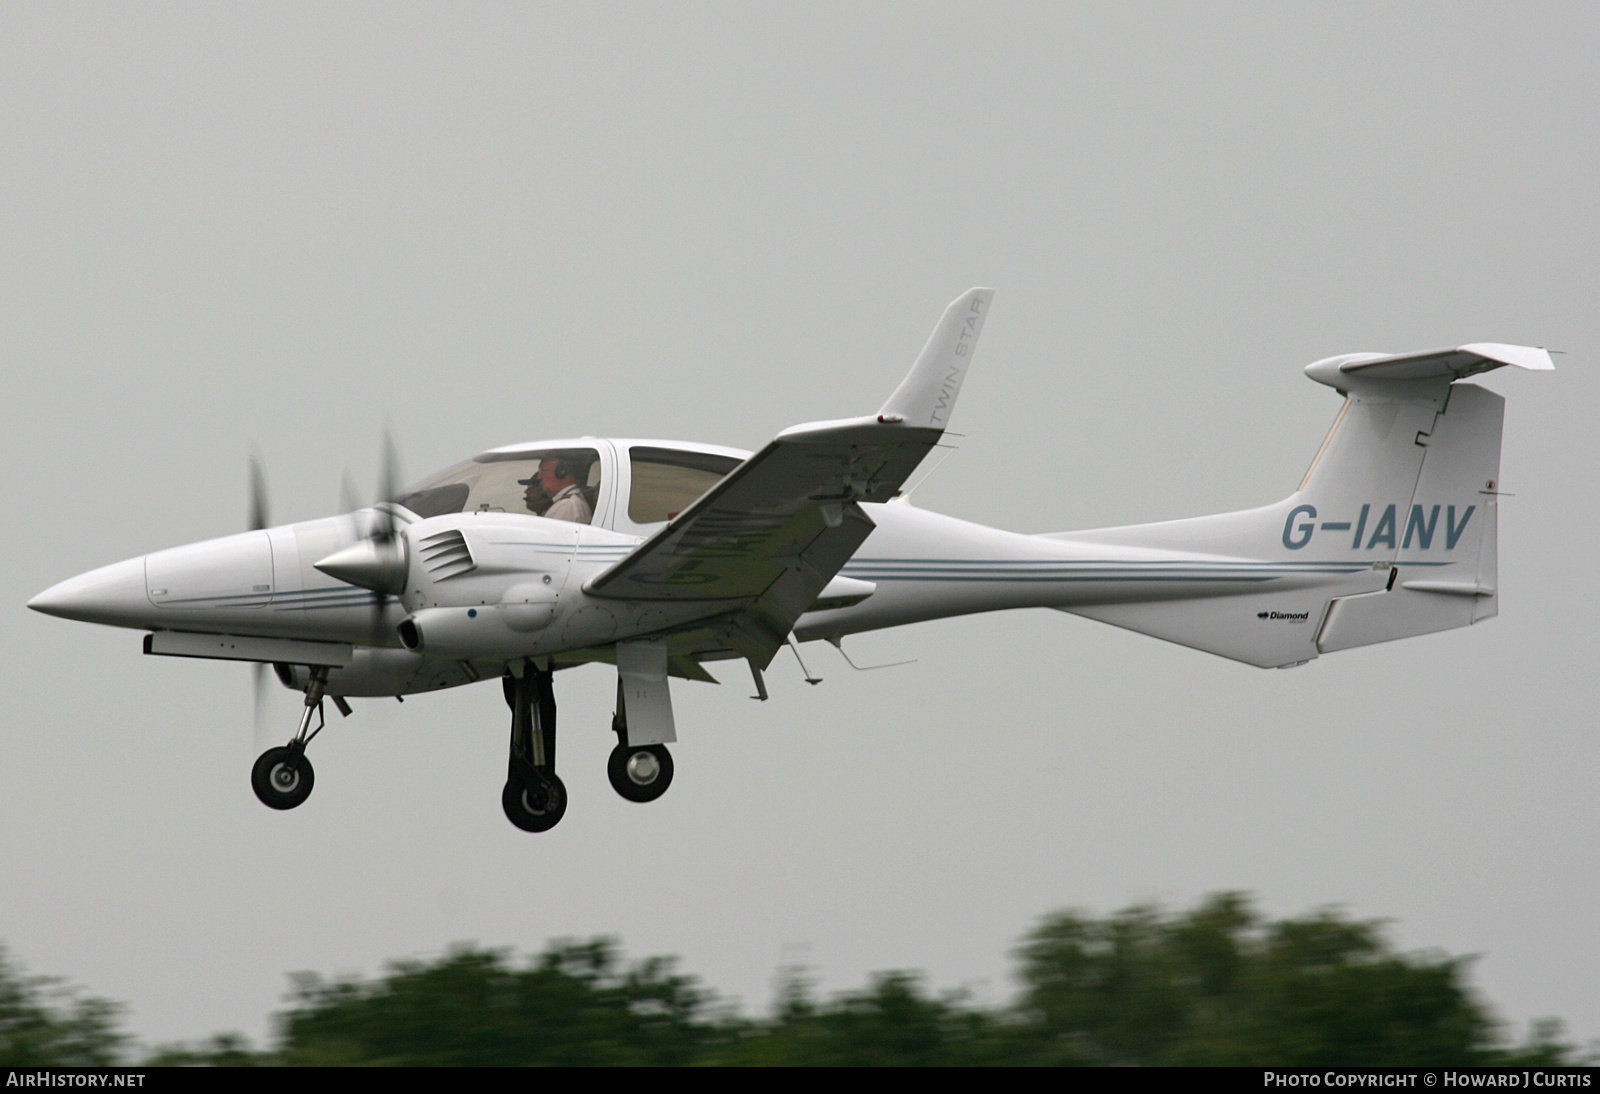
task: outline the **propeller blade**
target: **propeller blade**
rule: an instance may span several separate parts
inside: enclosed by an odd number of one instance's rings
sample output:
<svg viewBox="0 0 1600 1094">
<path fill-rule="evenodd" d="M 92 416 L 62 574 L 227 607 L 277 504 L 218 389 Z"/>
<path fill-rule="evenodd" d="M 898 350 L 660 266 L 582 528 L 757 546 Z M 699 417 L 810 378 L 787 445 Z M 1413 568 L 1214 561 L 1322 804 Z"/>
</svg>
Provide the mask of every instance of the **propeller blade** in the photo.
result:
<svg viewBox="0 0 1600 1094">
<path fill-rule="evenodd" d="M 249 488 L 249 513 L 248 517 L 250 530 L 262 530 L 270 526 L 267 491 L 263 460 L 259 451 L 253 449 L 248 464 Z"/>
<path fill-rule="evenodd" d="M 372 582 L 352 582 L 372 588 L 370 634 L 373 645 L 385 644 L 391 637 L 384 626 L 387 602 L 393 596 L 403 592 L 409 564 L 407 544 L 403 536 L 398 536 L 394 516 L 385 503 L 393 502 L 401 487 L 399 456 L 391 422 L 386 422 L 381 437 L 376 530 L 366 544 L 373 550 L 369 566 L 376 565 L 378 573 L 367 572 L 380 580 Z"/>
<path fill-rule="evenodd" d="M 386 423 L 381 440 L 378 503 L 393 501 L 400 488 L 399 459 L 391 425 Z M 380 508 L 380 527 L 379 536 L 384 539 L 392 537 L 394 529 L 393 516 L 385 509 Z"/>
<path fill-rule="evenodd" d="M 269 731 L 267 712 L 266 672 L 268 668 L 267 663 L 255 662 L 252 666 L 253 712 L 253 734 L 256 745 L 259 749 L 266 739 Z"/>
<path fill-rule="evenodd" d="M 263 458 L 260 449 L 253 445 L 248 462 L 249 506 L 248 522 L 250 530 L 263 530 L 270 526 L 270 513 Z M 271 734 L 267 708 L 269 699 L 266 684 L 267 663 L 255 662 L 252 666 L 252 709 L 253 735 L 257 748 L 261 747 Z"/>
<path fill-rule="evenodd" d="M 347 467 L 342 474 L 340 496 L 341 511 L 345 513 L 352 513 L 367 506 Z"/>
</svg>

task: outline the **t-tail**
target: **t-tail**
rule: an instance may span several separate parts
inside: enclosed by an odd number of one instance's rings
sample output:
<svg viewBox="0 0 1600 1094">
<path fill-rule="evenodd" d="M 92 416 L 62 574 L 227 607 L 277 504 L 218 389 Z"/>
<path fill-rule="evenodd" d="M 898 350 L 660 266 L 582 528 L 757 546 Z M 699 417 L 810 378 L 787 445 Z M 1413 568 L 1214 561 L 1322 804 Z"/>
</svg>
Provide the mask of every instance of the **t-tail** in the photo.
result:
<svg viewBox="0 0 1600 1094">
<path fill-rule="evenodd" d="M 1298 490 L 1280 503 L 1258 509 L 1169 522 L 1041 537 L 1127 559 L 1131 552 L 1210 574 L 1208 582 L 1173 580 L 1168 595 L 1153 581 L 1148 598 L 1133 601 L 1059 604 L 1059 609 L 1255 665 L 1287 667 L 1333 651 L 1466 626 L 1497 615 L 1497 506 L 1503 398 L 1461 378 L 1506 365 L 1538 370 L 1554 368 L 1546 350 L 1487 343 L 1405 355 L 1351 354 L 1315 362 L 1304 371 L 1347 396 L 1344 405 Z"/>
</svg>

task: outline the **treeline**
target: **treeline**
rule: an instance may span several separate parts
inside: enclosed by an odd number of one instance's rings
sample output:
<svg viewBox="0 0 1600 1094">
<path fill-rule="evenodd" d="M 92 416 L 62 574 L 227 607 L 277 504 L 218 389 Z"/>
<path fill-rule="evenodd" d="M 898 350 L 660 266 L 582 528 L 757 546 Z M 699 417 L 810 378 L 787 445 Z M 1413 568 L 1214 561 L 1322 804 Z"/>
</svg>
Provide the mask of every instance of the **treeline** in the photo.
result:
<svg viewBox="0 0 1600 1094">
<path fill-rule="evenodd" d="M 665 957 L 627 963 L 612 940 L 555 944 L 521 963 L 504 951 L 462 948 L 432 962 L 395 962 L 382 978 L 326 980 L 313 974 L 296 974 L 276 1047 L 258 1052 L 236 1033 L 146 1054 L 143 1063 L 239 1066 L 364 1065 L 1544 1065 L 1593 1061 L 1558 1040 L 1559 1024 L 1543 1022 L 1515 1046 L 1468 987 L 1465 959 L 1395 953 L 1375 923 L 1352 921 L 1331 910 L 1277 922 L 1265 922 L 1239 894 L 1222 894 L 1181 915 L 1141 906 L 1101 919 L 1070 912 L 1048 916 L 1016 949 L 1022 991 L 1015 1005 L 994 1009 L 972 1006 L 959 994 L 933 995 L 915 973 L 882 972 L 861 990 L 819 1000 L 803 969 L 782 970 L 779 998 L 768 1018 L 744 1017 Z M 0 954 L 0 1065 L 104 1064 L 129 1060 L 130 1041 L 117 1027 L 119 1007 L 22 974 Z"/>
</svg>

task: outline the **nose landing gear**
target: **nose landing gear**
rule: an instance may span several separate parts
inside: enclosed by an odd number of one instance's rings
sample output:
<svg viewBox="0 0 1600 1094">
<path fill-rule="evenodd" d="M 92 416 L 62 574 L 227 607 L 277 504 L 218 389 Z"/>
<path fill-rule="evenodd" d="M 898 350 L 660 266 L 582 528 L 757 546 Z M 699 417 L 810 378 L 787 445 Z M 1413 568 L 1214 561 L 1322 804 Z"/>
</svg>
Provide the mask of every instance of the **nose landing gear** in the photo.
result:
<svg viewBox="0 0 1600 1094">
<path fill-rule="evenodd" d="M 314 771 L 305 751 L 309 743 L 326 725 L 322 707 L 328 672 L 325 666 L 312 667 L 306 691 L 305 706 L 297 733 L 286 746 L 272 748 L 263 753 L 253 766 L 251 780 L 253 790 L 262 803 L 275 810 L 288 810 L 297 807 L 309 797 L 314 785 Z M 336 695 L 334 701 L 347 715 L 350 707 Z M 318 717 L 316 730 L 309 729 L 313 712 Z"/>
<path fill-rule="evenodd" d="M 285 810 L 295 808 L 308 798 L 314 786 L 314 772 L 310 761 L 305 757 L 303 742 L 297 749 L 292 742 L 291 746 L 270 748 L 260 756 L 253 767 L 251 780 L 254 791 L 261 802 L 272 809 Z"/>
</svg>

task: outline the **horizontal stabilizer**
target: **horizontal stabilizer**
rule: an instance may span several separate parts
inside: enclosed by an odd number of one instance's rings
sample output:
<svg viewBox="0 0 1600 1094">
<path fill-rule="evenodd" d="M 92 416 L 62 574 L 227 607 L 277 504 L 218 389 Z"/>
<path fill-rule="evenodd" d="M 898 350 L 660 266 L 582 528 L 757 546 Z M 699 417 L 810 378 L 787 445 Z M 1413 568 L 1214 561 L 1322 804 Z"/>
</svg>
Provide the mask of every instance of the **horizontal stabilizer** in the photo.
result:
<svg viewBox="0 0 1600 1094">
<path fill-rule="evenodd" d="M 1508 365 L 1537 371 L 1552 370 L 1554 366 L 1547 349 L 1496 343 L 1474 343 L 1457 347 L 1394 355 L 1366 353 L 1342 355 L 1321 360 L 1307 366 L 1305 372 L 1312 379 L 1342 390 L 1367 380 L 1398 381 L 1454 380 Z"/>
</svg>

